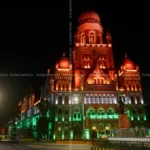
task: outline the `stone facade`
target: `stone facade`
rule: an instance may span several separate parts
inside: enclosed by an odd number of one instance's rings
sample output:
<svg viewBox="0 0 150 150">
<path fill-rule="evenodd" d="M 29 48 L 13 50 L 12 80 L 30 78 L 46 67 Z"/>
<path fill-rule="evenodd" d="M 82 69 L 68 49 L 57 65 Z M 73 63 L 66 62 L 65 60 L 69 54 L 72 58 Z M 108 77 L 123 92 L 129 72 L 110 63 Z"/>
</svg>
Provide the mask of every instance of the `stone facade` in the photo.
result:
<svg viewBox="0 0 150 150">
<path fill-rule="evenodd" d="M 99 15 L 93 11 L 88 11 L 81 14 L 78 20 L 78 26 L 74 38 L 74 45 L 72 54 L 73 63 L 71 63 L 64 53 L 60 61 L 56 63 L 54 76 L 51 76 L 49 69 L 47 75 L 46 85 L 43 89 L 43 91 L 47 91 L 41 97 L 46 100 L 49 98 L 51 104 L 54 109 L 53 136 L 53 140 L 78 139 L 83 139 L 100 138 L 105 135 L 112 136 L 112 129 L 127 128 L 141 128 L 146 126 L 146 118 L 145 107 L 142 92 L 142 88 L 140 76 L 139 66 L 132 62 L 126 55 L 118 72 L 114 65 L 114 61 L 112 47 L 112 38 L 110 33 L 103 29 Z M 22 112 L 30 111 L 26 109 L 26 102 L 24 99 L 22 106 Z M 36 108 L 36 104 L 33 104 L 34 95 L 30 101 L 30 106 L 33 106 L 32 110 Z M 32 127 L 33 123 L 31 123 Z"/>
</svg>

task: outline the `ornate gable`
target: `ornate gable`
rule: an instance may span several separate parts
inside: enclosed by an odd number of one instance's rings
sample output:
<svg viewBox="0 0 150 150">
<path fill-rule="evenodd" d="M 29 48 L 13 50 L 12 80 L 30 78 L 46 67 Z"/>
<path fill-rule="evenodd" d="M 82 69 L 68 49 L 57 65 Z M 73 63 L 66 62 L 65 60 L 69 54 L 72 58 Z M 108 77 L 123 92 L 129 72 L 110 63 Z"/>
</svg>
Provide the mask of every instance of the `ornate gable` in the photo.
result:
<svg viewBox="0 0 150 150">
<path fill-rule="evenodd" d="M 111 80 L 107 74 L 106 75 L 102 69 L 101 70 L 98 64 L 96 64 L 96 68 L 94 70 L 92 74 L 91 73 L 87 79 L 87 83 L 90 84 L 111 84 Z"/>
</svg>

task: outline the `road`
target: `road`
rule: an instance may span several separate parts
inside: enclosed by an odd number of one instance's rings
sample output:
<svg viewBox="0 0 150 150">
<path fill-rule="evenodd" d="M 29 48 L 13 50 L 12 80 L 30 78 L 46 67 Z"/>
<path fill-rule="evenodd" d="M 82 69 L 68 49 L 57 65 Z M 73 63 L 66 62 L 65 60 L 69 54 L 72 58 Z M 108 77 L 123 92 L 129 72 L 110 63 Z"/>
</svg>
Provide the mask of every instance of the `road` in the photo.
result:
<svg viewBox="0 0 150 150">
<path fill-rule="evenodd" d="M 0 150 L 61 150 L 59 149 L 64 150 L 91 150 L 91 146 L 85 145 L 64 145 L 60 144 L 59 146 L 59 144 L 55 145 L 57 144 L 41 144 L 43 143 L 39 144 L 25 143 L 20 143 L 4 142 L 0 142 Z"/>
<path fill-rule="evenodd" d="M 19 143 L 5 142 L 0 142 L 0 150 L 33 150 L 33 149 L 29 147 L 25 144 L 19 144 L 21 143 L 17 144 Z"/>
</svg>

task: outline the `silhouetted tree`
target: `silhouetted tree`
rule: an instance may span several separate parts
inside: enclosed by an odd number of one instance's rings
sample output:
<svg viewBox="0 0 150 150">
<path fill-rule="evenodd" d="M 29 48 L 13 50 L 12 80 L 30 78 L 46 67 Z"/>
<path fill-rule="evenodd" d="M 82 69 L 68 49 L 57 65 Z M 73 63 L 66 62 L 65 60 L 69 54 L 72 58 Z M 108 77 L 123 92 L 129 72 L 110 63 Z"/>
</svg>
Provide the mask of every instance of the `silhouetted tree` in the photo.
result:
<svg viewBox="0 0 150 150">
<path fill-rule="evenodd" d="M 41 138 L 42 136 L 43 135 L 44 135 L 48 133 L 48 127 L 50 120 L 51 122 L 50 118 L 47 117 L 47 113 L 50 108 L 50 104 L 47 100 L 43 100 L 43 98 L 40 103 L 39 102 L 38 107 L 40 111 L 41 115 L 39 119 L 37 121 L 37 130 L 36 128 L 38 135 L 38 137 Z"/>
<path fill-rule="evenodd" d="M 49 121 L 47 117 L 40 117 L 37 121 L 37 126 L 38 138 L 41 138 L 43 134 L 44 135 L 48 133 L 48 127 Z"/>
</svg>

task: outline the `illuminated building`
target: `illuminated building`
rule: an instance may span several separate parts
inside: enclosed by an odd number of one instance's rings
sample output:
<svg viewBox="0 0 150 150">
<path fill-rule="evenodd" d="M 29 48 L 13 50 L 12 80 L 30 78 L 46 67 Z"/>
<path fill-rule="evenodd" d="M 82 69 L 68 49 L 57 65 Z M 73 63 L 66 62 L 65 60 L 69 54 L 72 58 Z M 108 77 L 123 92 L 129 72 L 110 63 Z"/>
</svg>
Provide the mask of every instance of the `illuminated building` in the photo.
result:
<svg viewBox="0 0 150 150">
<path fill-rule="evenodd" d="M 84 12 L 80 17 L 79 16 L 77 29 L 74 36 L 73 58 L 73 63 L 63 54 L 62 58 L 57 63 L 55 67 L 55 76 L 51 76 L 49 69 L 48 71 L 46 83 L 41 92 L 41 99 L 47 100 L 50 103 L 54 110 L 53 122 L 51 120 L 51 126 L 48 132 L 52 135 L 46 136 L 54 138 L 52 140 L 79 139 L 83 139 L 90 140 L 92 137 L 99 138 L 105 135 L 113 136 L 112 130 L 124 128 L 142 128 L 146 126 L 146 118 L 145 107 L 142 93 L 142 89 L 140 75 L 139 66 L 133 63 L 126 55 L 118 72 L 114 65 L 114 61 L 112 47 L 112 39 L 111 35 L 108 31 L 104 32 L 99 15 L 93 11 Z M 34 104 L 34 95 L 27 101 L 26 99 L 23 101 L 21 119 L 17 125 L 23 128 L 28 128 L 32 127 L 36 132 L 36 118 L 40 117 L 40 113 L 37 105 L 41 100 Z M 24 123 L 24 127 L 19 123 Z M 29 106 L 27 110 L 27 103 L 28 102 Z M 51 112 L 47 117 L 51 116 Z M 25 112 L 28 115 L 25 117 Z M 35 133 L 35 135 L 39 133 Z"/>
</svg>

